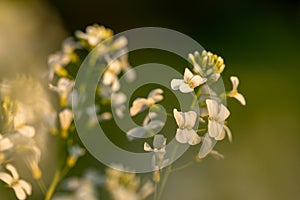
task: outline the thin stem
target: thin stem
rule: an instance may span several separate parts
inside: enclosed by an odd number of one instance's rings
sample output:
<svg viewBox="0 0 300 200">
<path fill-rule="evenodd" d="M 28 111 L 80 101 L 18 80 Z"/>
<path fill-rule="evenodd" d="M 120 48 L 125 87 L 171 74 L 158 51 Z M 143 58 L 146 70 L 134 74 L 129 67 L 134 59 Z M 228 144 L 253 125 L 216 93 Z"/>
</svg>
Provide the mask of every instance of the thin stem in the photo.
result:
<svg viewBox="0 0 300 200">
<path fill-rule="evenodd" d="M 42 179 L 38 179 L 37 182 L 39 187 L 44 195 L 46 194 L 47 190 L 47 189 L 43 180 Z"/>
<path fill-rule="evenodd" d="M 193 163 L 194 165 L 194 161 L 191 161 L 179 167 L 175 168 L 171 170 L 171 173 L 178 171 L 179 171 L 188 167 L 192 165 Z"/>
<path fill-rule="evenodd" d="M 200 132 L 204 131 L 205 133 L 206 129 L 207 128 L 202 128 L 204 129 L 197 129 L 196 132 Z"/>
<path fill-rule="evenodd" d="M 46 200 L 50 200 L 53 195 L 54 192 L 61 178 L 60 170 L 57 169 L 54 176 L 53 180 L 46 194 L 45 199 Z"/>
<path fill-rule="evenodd" d="M 162 179 L 162 181 L 160 185 L 160 188 L 158 194 L 158 198 L 156 199 L 160 200 L 161 197 L 164 189 L 166 185 L 166 183 L 170 174 L 172 169 L 172 165 L 169 165 L 166 169 L 166 170 Z M 177 149 L 178 147 L 178 143 L 174 148 L 172 155 L 170 159 L 171 163 L 173 161 L 176 154 Z"/>
<path fill-rule="evenodd" d="M 158 193 L 157 187 L 157 183 L 155 181 L 154 190 L 154 196 L 153 200 L 157 200 L 157 191 Z"/>
</svg>

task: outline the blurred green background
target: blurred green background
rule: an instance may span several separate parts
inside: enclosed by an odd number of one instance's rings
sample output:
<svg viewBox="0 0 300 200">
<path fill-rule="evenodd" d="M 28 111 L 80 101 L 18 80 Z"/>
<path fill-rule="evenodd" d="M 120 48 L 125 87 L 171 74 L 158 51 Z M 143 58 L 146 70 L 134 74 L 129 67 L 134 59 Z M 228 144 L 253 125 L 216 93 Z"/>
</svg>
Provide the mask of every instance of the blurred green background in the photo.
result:
<svg viewBox="0 0 300 200">
<path fill-rule="evenodd" d="M 223 1 L 155 1 L 121 1 L 113 0 L 109 1 L 95 0 L 76 1 L 72 0 L 48 0 L 47 2 L 33 1 L 22 1 L 22 5 L 28 4 L 27 9 L 32 12 L 41 11 L 41 5 L 50 14 L 38 13 L 46 21 L 39 23 L 37 30 L 43 30 L 35 40 L 39 44 L 51 38 L 51 43 L 43 45 L 48 52 L 39 55 L 45 62 L 41 67 L 46 69 L 46 53 L 51 53 L 59 49 L 63 37 L 94 23 L 102 24 L 111 28 L 117 33 L 128 29 L 146 26 L 156 26 L 174 29 L 190 36 L 200 43 L 204 48 L 220 55 L 225 58 L 226 68 L 223 77 L 226 87 L 230 90 L 229 75 L 237 75 L 240 79 L 240 91 L 246 96 L 247 106 L 243 107 L 236 101 L 232 99 L 228 102 L 232 115 L 228 121 L 233 133 L 233 143 L 229 144 L 226 140 L 217 144 L 216 148 L 226 156 L 224 160 L 207 159 L 206 161 L 173 174 L 168 182 L 163 199 L 182 200 L 180 199 L 197 200 L 280 200 L 284 199 L 295 200 L 300 199 L 300 122 L 300 97 L 299 92 L 300 58 L 300 2 L 296 0 L 266 1 L 252 0 L 239 1 L 235 0 Z M 49 22 L 53 22 L 53 18 L 57 26 L 49 28 Z M 32 19 L 24 17 L 22 26 Z M 12 4 L 20 5 L 20 1 L 8 1 Z M 0 42 L 0 50 L 10 47 L 4 47 Z M 33 9 L 32 5 L 40 5 Z M 21 66 L 22 71 L 27 66 Z M 1 64 L 1 72 L 4 70 Z"/>
</svg>

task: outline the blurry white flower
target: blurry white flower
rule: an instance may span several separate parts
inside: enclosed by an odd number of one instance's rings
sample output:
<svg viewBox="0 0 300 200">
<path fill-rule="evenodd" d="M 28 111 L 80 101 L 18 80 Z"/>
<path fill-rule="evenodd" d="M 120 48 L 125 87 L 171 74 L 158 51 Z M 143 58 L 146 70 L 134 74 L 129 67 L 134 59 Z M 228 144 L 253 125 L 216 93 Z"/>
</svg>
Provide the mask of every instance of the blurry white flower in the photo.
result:
<svg viewBox="0 0 300 200">
<path fill-rule="evenodd" d="M 69 97 L 74 86 L 74 81 L 70 80 L 66 78 L 60 78 L 57 83 L 57 86 L 55 86 L 51 84 L 49 84 L 50 89 L 54 90 L 55 91 L 59 94 L 60 99 L 60 103 L 63 107 L 64 106 L 67 104 L 68 97 Z"/>
<path fill-rule="evenodd" d="M 130 107 L 130 112 L 131 116 L 134 116 L 155 104 L 156 103 L 163 100 L 163 90 L 161 89 L 154 89 L 149 93 L 147 98 L 138 98 L 133 101 L 133 104 L 131 108 Z"/>
<path fill-rule="evenodd" d="M 168 159 L 164 161 L 164 157 L 166 153 L 166 141 L 167 139 L 162 135 L 158 134 L 154 136 L 153 144 L 153 148 L 147 143 L 145 141 L 144 146 L 144 150 L 149 152 L 153 152 L 154 154 L 152 160 L 152 164 L 155 170 L 158 170 L 162 168 L 168 161 Z"/>
<path fill-rule="evenodd" d="M 77 38 L 84 40 L 86 40 L 91 47 L 95 47 L 98 44 L 104 40 L 109 38 L 112 37 L 113 33 L 112 30 L 108 29 L 103 26 L 100 26 L 96 24 L 92 25 L 94 26 L 88 26 L 86 29 L 86 33 L 85 33 L 81 31 L 76 31 L 75 34 Z"/>
<path fill-rule="evenodd" d="M 230 79 L 232 83 L 233 88 L 232 89 L 228 94 L 229 97 L 232 97 L 238 100 L 242 105 L 246 105 L 246 102 L 244 96 L 238 92 L 238 89 L 239 81 L 238 77 L 234 76 L 231 76 Z"/>
<path fill-rule="evenodd" d="M 13 165 L 9 164 L 7 164 L 6 167 L 7 170 L 11 172 L 10 173 L 0 172 L 0 180 L 1 180 L 9 185 L 8 186 L 12 188 L 14 191 L 16 195 L 19 200 L 23 200 L 27 198 L 27 195 L 31 195 L 32 191 L 32 187 L 29 183 L 24 180 L 19 179 L 19 175 L 17 171 Z"/>
<path fill-rule="evenodd" d="M 173 111 L 174 117 L 179 128 L 177 129 L 176 136 L 176 140 L 180 143 L 187 143 L 191 145 L 195 145 L 199 143 L 200 143 L 201 139 L 193 128 L 196 122 L 197 118 L 197 113 L 193 111 L 183 112 L 178 112 L 177 109 L 174 109 Z"/>
<path fill-rule="evenodd" d="M 62 137 L 65 138 L 67 137 L 67 131 L 69 128 L 73 119 L 73 114 L 71 110 L 69 109 L 65 109 L 59 113 L 59 119 L 62 130 Z"/>
<path fill-rule="evenodd" d="M 127 99 L 126 95 L 124 93 L 118 92 L 120 93 L 113 93 L 111 97 L 112 105 L 112 106 L 115 110 L 115 112 L 119 118 L 123 118 L 124 116 L 124 110 L 126 109 L 125 105 L 124 105 Z"/>
<path fill-rule="evenodd" d="M 69 65 L 70 60 L 69 56 L 60 52 L 56 52 L 58 53 L 52 54 L 48 57 L 49 75 L 49 80 L 52 80 L 54 76 L 55 73 L 60 76 L 65 76 L 69 73 L 64 68 L 68 63 Z"/>
<path fill-rule="evenodd" d="M 68 148 L 69 155 L 67 159 L 67 164 L 69 167 L 73 167 L 76 163 L 79 157 L 83 156 L 86 152 L 86 150 L 78 145 L 74 145 Z"/>
<path fill-rule="evenodd" d="M 10 139 L 8 138 L 4 138 L 0 133 L 0 152 L 3 151 L 5 151 L 12 148 L 14 146 Z"/>
<path fill-rule="evenodd" d="M 230 113 L 228 109 L 222 104 L 220 104 L 216 101 L 215 100 L 207 99 L 206 101 L 208 112 L 209 117 L 208 118 L 208 130 L 209 136 L 213 138 L 218 139 L 223 138 L 219 135 L 222 135 L 224 121 L 229 117 Z"/>
<path fill-rule="evenodd" d="M 111 195 L 112 199 L 117 200 L 143 200 L 147 198 L 154 191 L 153 184 L 149 181 L 148 180 L 145 184 L 141 185 L 140 179 L 135 175 L 137 174 L 124 172 L 124 168 L 117 166 L 115 166 L 116 169 L 108 168 L 106 170 L 106 187 L 107 189 Z M 115 170 L 119 169 L 123 171 Z"/>
<path fill-rule="evenodd" d="M 25 136 L 30 138 L 34 136 L 35 134 L 35 129 L 31 126 L 26 125 L 26 113 L 20 111 L 15 115 L 14 120 L 14 127 L 17 132 Z"/>
<path fill-rule="evenodd" d="M 133 140 L 135 138 L 143 138 L 147 136 L 151 136 L 152 134 L 157 132 L 164 126 L 164 122 L 155 118 L 157 117 L 157 114 L 153 112 L 150 112 L 145 118 L 143 122 L 143 126 L 136 127 L 131 129 L 126 133 L 129 140 Z"/>
<path fill-rule="evenodd" d="M 173 79 L 171 82 L 171 88 L 174 90 L 179 90 L 183 93 L 189 93 L 194 91 L 194 87 L 195 88 L 202 84 L 206 82 L 207 79 L 205 78 L 200 77 L 202 76 L 192 74 L 192 72 L 187 68 L 185 68 L 184 77 L 184 79 Z"/>
<path fill-rule="evenodd" d="M 120 74 L 121 70 L 121 64 L 119 60 L 114 60 L 116 61 L 108 61 L 109 66 L 108 67 L 104 73 L 103 76 L 103 84 L 106 85 L 110 85 L 119 84 L 115 82 L 119 81 L 118 80 L 118 75 Z M 118 90 L 118 88 L 116 88 L 112 91 L 114 91 Z"/>
</svg>

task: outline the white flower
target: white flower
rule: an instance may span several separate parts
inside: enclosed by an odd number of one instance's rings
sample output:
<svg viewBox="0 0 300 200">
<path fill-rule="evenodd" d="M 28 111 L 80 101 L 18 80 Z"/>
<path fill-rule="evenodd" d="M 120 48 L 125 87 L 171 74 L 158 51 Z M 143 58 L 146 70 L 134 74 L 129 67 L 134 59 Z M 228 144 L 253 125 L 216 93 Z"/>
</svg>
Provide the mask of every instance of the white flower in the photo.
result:
<svg viewBox="0 0 300 200">
<path fill-rule="evenodd" d="M 100 26 L 96 24 L 92 26 L 88 26 L 86 29 L 86 33 L 85 33 L 81 31 L 76 31 L 75 33 L 76 37 L 77 37 L 80 39 L 86 40 L 91 47 L 93 47 L 95 46 L 104 40 L 112 36 L 113 34 L 112 30 L 108 29 L 103 26 Z"/>
<path fill-rule="evenodd" d="M 202 76 L 192 74 L 192 72 L 187 68 L 185 68 L 184 77 L 184 79 L 173 79 L 171 82 L 171 88 L 174 90 L 179 90 L 183 93 L 189 93 L 194 91 L 194 87 L 195 88 L 202 84 L 206 82 L 208 80 L 205 78 L 200 77 Z"/>
<path fill-rule="evenodd" d="M 238 77 L 234 76 L 231 76 L 230 79 L 232 83 L 233 87 L 231 91 L 229 92 L 228 96 L 231 97 L 232 97 L 238 100 L 242 105 L 246 105 L 246 102 L 244 96 L 238 92 L 238 89 L 239 81 Z"/>
<path fill-rule="evenodd" d="M 230 113 L 228 109 L 222 104 L 220 104 L 216 101 L 215 100 L 207 99 L 206 101 L 208 112 L 209 117 L 208 118 L 208 132 L 210 137 L 217 139 L 222 133 L 224 121 L 229 117 Z"/>
<path fill-rule="evenodd" d="M 115 87 L 116 88 L 112 90 L 114 91 L 118 90 L 119 87 L 113 85 L 119 85 L 118 80 L 118 75 L 120 74 L 121 70 L 121 65 L 120 61 L 116 60 L 114 61 L 108 61 L 109 65 L 106 71 L 104 72 L 103 77 L 103 84 L 106 85 L 111 85 Z"/>
<path fill-rule="evenodd" d="M 129 140 L 133 140 L 135 138 L 143 138 L 147 136 L 151 136 L 153 133 L 157 133 L 164 125 L 164 122 L 155 118 L 157 117 L 157 114 L 153 112 L 150 112 L 145 118 L 143 122 L 143 126 L 141 127 L 136 127 L 131 129 L 126 133 Z"/>
<path fill-rule="evenodd" d="M 14 146 L 10 139 L 8 138 L 4 138 L 0 133 L 0 152 L 3 151 L 5 151 L 12 148 Z"/>
<path fill-rule="evenodd" d="M 14 127 L 17 132 L 25 136 L 30 138 L 34 136 L 35 134 L 35 129 L 31 126 L 26 125 L 26 114 L 24 112 L 20 112 L 20 111 L 15 115 L 14 120 Z"/>
<path fill-rule="evenodd" d="M 6 167 L 7 170 L 11 172 L 11 174 L 3 172 L 0 172 L 0 180 L 1 180 L 9 185 L 14 191 L 16 195 L 19 200 L 23 200 L 27 198 L 27 195 L 31 195 L 32 191 L 32 187 L 29 183 L 24 180 L 19 179 L 19 175 L 15 167 L 10 164 L 7 164 Z"/>
<path fill-rule="evenodd" d="M 64 130 L 68 130 L 70 126 L 73 119 L 73 114 L 71 110 L 69 109 L 65 109 L 59 113 L 59 119 L 61 126 L 62 129 Z"/>
<path fill-rule="evenodd" d="M 83 156 L 84 154 L 85 156 L 86 150 L 78 145 L 74 145 L 70 147 L 69 146 L 68 152 L 69 150 L 69 155 L 67 159 L 67 164 L 69 167 L 73 167 L 76 163 L 79 157 Z"/>
<path fill-rule="evenodd" d="M 130 112 L 131 116 L 134 116 L 143 111 L 147 108 L 151 107 L 151 106 L 160 101 L 163 100 L 163 90 L 161 89 L 154 89 L 149 93 L 147 98 L 138 98 L 133 101 L 133 104 L 131 108 L 130 107 Z"/>
<path fill-rule="evenodd" d="M 69 73 L 64 68 L 68 63 L 69 65 L 70 59 L 68 55 L 61 52 L 56 52 L 58 53 L 52 54 L 48 57 L 48 65 L 50 69 L 49 70 L 49 80 L 52 80 L 54 76 L 54 72 L 55 73 L 60 76 L 65 76 Z"/>
<path fill-rule="evenodd" d="M 145 141 L 144 146 L 144 150 L 149 152 L 153 152 L 154 154 L 152 160 L 152 164 L 155 170 L 160 169 L 168 162 L 168 159 L 164 160 L 164 157 L 166 153 L 166 138 L 162 135 L 158 134 L 154 136 L 153 144 L 153 148 L 147 143 Z"/>
<path fill-rule="evenodd" d="M 191 145 L 195 145 L 199 143 L 201 140 L 201 139 L 193 128 L 195 124 L 197 119 L 197 115 L 196 112 L 192 111 L 186 112 L 178 112 L 177 109 L 174 109 L 173 111 L 174 117 L 179 128 L 177 129 L 176 136 L 176 140 L 180 143 L 187 143 Z"/>
<path fill-rule="evenodd" d="M 115 112 L 119 118 L 123 118 L 124 116 L 125 105 L 124 105 L 127 99 L 126 95 L 124 93 L 118 92 L 120 93 L 113 93 L 111 99 L 112 103 L 112 107 L 115 108 Z"/>
<path fill-rule="evenodd" d="M 65 106 L 67 103 L 68 97 L 69 97 L 74 86 L 74 81 L 70 80 L 66 78 L 60 78 L 57 83 L 57 86 L 53 86 L 52 84 L 49 84 L 50 89 L 54 90 L 55 91 L 59 94 L 60 98 L 60 102 L 62 106 Z"/>
</svg>

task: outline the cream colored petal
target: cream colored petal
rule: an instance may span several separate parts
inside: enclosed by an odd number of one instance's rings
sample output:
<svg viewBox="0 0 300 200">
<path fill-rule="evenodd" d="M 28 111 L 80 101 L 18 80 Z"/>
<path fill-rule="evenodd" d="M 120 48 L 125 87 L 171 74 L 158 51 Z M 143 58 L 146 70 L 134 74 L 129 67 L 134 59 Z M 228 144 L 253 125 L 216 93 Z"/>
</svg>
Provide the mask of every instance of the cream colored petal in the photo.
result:
<svg viewBox="0 0 300 200">
<path fill-rule="evenodd" d="M 148 98 L 148 99 L 152 99 L 154 102 L 158 102 L 162 100 L 163 100 L 163 95 L 162 97 L 163 91 L 162 89 L 156 89 L 154 90 L 153 90 L 149 93 Z"/>
<path fill-rule="evenodd" d="M 153 150 L 149 144 L 145 142 L 144 145 L 144 150 L 150 152 L 148 151 L 153 151 Z"/>
<path fill-rule="evenodd" d="M 12 187 L 16 195 L 18 200 L 25 200 L 27 196 L 25 192 L 21 186 L 22 185 L 17 184 Z"/>
<path fill-rule="evenodd" d="M 197 117 L 197 113 L 193 111 L 187 111 L 189 112 L 185 112 L 184 115 L 184 126 L 189 128 L 189 129 L 193 128 L 196 122 Z"/>
<path fill-rule="evenodd" d="M 186 129 L 177 129 L 176 136 L 175 135 L 176 140 L 180 143 L 184 143 L 182 144 L 188 143 L 188 139 L 186 135 Z"/>
<path fill-rule="evenodd" d="M 206 82 L 208 80 L 205 78 L 200 77 L 202 76 L 196 75 L 189 81 L 191 81 L 194 87 L 196 87 Z"/>
<path fill-rule="evenodd" d="M 102 80 L 104 85 L 111 85 L 116 78 L 115 74 L 111 73 L 110 71 L 106 71 L 103 76 L 103 79 Z"/>
<path fill-rule="evenodd" d="M 27 195 L 31 195 L 32 193 L 32 188 L 31 184 L 26 181 L 22 180 L 19 180 L 19 184 L 25 191 Z"/>
<path fill-rule="evenodd" d="M 243 95 L 239 93 L 238 93 L 232 97 L 234 97 L 234 98 L 238 100 L 241 104 L 245 106 L 246 105 L 246 101 Z"/>
<path fill-rule="evenodd" d="M 189 144 L 192 145 L 196 145 L 200 143 L 201 139 L 198 135 L 194 130 L 186 130 L 186 136 Z"/>
<path fill-rule="evenodd" d="M 183 84 L 184 84 L 184 80 L 182 79 L 173 79 L 171 82 L 171 86 L 172 90 L 179 90 L 180 85 Z"/>
<path fill-rule="evenodd" d="M 0 151 L 4 151 L 9 149 L 13 147 L 13 143 L 9 140 L 11 139 L 6 138 L 2 139 L 0 137 Z"/>
<path fill-rule="evenodd" d="M 209 120 L 208 125 L 208 132 L 210 137 L 216 137 L 220 134 L 221 134 L 223 126 L 220 123 L 213 120 Z"/>
<path fill-rule="evenodd" d="M 228 118 L 230 114 L 230 111 L 226 108 L 228 107 L 226 107 L 222 104 L 221 103 L 219 113 L 217 117 L 220 121 L 221 122 L 222 122 Z"/>
<path fill-rule="evenodd" d="M 192 73 L 188 68 L 185 68 L 184 75 L 184 81 L 186 82 L 191 79 L 194 75 Z"/>
<path fill-rule="evenodd" d="M 206 102 L 209 116 L 212 117 L 213 117 L 217 116 L 218 112 L 218 108 L 219 106 L 217 102 L 217 101 L 211 99 L 207 99 Z"/>
<path fill-rule="evenodd" d="M 19 127 L 17 131 L 21 134 L 26 137 L 31 138 L 35 135 L 35 129 L 31 126 L 22 126 L 20 129 Z"/>
<path fill-rule="evenodd" d="M 64 130 L 67 130 L 69 127 L 73 119 L 73 114 L 71 110 L 70 109 L 66 109 L 62 111 L 59 114 L 59 119 L 61 126 Z"/>
<path fill-rule="evenodd" d="M 194 91 L 195 90 L 188 85 L 189 84 L 183 83 L 179 86 L 179 90 L 183 93 L 189 93 Z"/>
<path fill-rule="evenodd" d="M 225 130 L 223 129 L 219 135 L 214 138 L 218 141 L 224 140 L 223 139 L 225 138 L 226 134 Z"/>
<path fill-rule="evenodd" d="M 0 180 L 1 180 L 9 185 L 12 183 L 13 179 L 14 178 L 10 175 L 6 173 L 2 172 L 0 172 Z"/>
<path fill-rule="evenodd" d="M 201 160 L 202 159 L 209 153 L 210 153 L 216 143 L 216 140 L 213 138 L 209 137 L 209 134 L 206 134 L 202 142 L 202 143 L 198 156 Z"/>
<path fill-rule="evenodd" d="M 153 145 L 153 146 L 155 149 L 159 149 L 163 148 L 166 144 L 166 139 L 163 135 L 159 134 L 158 134 L 154 136 Z"/>
<path fill-rule="evenodd" d="M 13 179 L 19 179 L 19 175 L 16 169 L 13 165 L 9 164 L 7 164 L 6 167 L 7 170 L 11 172 Z"/>
<path fill-rule="evenodd" d="M 183 113 L 182 112 L 178 112 L 177 109 L 173 109 L 173 114 L 176 122 L 179 128 L 185 127 L 184 126 L 185 121 L 183 117 Z"/>
<path fill-rule="evenodd" d="M 133 116 L 134 116 L 140 112 L 146 109 L 148 103 L 147 99 L 143 98 L 138 98 L 134 100 L 131 108 L 130 109 L 130 115 Z"/>
<path fill-rule="evenodd" d="M 239 81 L 238 77 L 234 76 L 231 76 L 230 79 L 232 83 L 233 88 L 232 91 L 236 91 L 238 87 L 239 83 Z"/>
<path fill-rule="evenodd" d="M 228 126 L 224 125 L 223 128 L 224 128 L 224 132 L 226 132 L 229 142 L 232 142 L 232 135 L 231 131 Z"/>
</svg>

